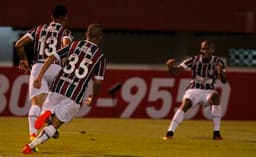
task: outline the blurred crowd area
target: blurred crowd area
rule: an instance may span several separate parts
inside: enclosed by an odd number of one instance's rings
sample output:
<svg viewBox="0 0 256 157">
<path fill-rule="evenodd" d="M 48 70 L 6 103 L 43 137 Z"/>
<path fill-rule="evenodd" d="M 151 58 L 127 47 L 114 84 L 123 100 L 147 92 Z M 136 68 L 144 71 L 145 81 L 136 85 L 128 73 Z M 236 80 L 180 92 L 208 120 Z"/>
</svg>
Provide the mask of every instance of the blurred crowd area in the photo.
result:
<svg viewBox="0 0 256 157">
<path fill-rule="evenodd" d="M 86 0 L 79 0 L 75 1 L 67 0 L 45 0 L 38 8 L 38 3 L 32 0 L 20 1 L 15 0 L 3 1 L 0 11 L 0 29 L 0 64 L 10 66 L 16 65 L 18 61 L 15 54 L 14 45 L 18 38 L 24 34 L 29 29 L 36 25 L 49 22 L 49 16 L 53 6 L 62 4 L 68 7 L 69 13 L 69 27 L 72 31 L 75 40 L 84 39 L 85 27 L 92 23 L 101 23 L 104 29 L 104 38 L 101 44 L 102 48 L 106 54 L 109 64 L 127 64 L 132 65 L 143 64 L 151 64 L 164 65 L 167 58 L 174 58 L 179 62 L 185 58 L 199 53 L 200 44 L 203 40 L 208 39 L 213 40 L 216 44 L 216 55 L 221 56 L 225 61 L 229 67 L 241 67 L 252 68 L 256 67 L 256 48 L 255 44 L 256 32 L 256 1 L 248 0 L 225 1 L 221 0 L 210 1 L 198 0 L 189 1 L 185 0 L 175 1 L 166 0 L 152 1 L 142 0 L 138 1 L 134 0 L 110 0 L 106 1 L 96 0 L 92 1 Z M 28 56 L 31 56 L 31 48 L 28 47 Z"/>
<path fill-rule="evenodd" d="M 216 45 L 216 55 L 221 56 L 225 61 L 229 67 L 256 67 L 256 48 L 255 44 L 256 38 L 256 33 L 237 33 L 215 32 L 184 31 L 155 31 L 113 30 L 104 30 L 104 38 L 101 44 L 101 46 L 107 57 L 110 64 L 137 64 L 164 65 L 166 60 L 169 58 L 176 58 L 177 63 L 187 57 L 198 54 L 200 49 L 200 44 L 203 40 L 208 39 L 213 40 Z M 15 52 L 14 45 L 18 38 L 26 33 L 27 29 L 8 27 L 0 27 L 0 64 L 10 66 L 17 65 L 18 59 Z M 71 29 L 75 40 L 84 39 L 85 29 Z M 28 58 L 33 55 L 32 49 L 28 47 Z"/>
</svg>

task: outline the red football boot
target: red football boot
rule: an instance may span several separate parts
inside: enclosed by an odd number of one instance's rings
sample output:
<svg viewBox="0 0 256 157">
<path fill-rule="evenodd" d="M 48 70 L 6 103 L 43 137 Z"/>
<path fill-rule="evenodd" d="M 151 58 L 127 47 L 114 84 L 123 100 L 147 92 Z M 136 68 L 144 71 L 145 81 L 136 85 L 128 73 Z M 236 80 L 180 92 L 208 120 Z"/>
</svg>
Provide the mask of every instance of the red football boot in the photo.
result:
<svg viewBox="0 0 256 157">
<path fill-rule="evenodd" d="M 22 152 L 24 154 L 33 154 L 33 150 L 27 145 L 29 144 L 26 144 L 23 149 Z"/>
<path fill-rule="evenodd" d="M 41 129 L 44 125 L 51 115 L 52 114 L 50 110 L 47 110 L 45 111 L 36 119 L 35 124 L 35 128 L 37 129 Z"/>
</svg>

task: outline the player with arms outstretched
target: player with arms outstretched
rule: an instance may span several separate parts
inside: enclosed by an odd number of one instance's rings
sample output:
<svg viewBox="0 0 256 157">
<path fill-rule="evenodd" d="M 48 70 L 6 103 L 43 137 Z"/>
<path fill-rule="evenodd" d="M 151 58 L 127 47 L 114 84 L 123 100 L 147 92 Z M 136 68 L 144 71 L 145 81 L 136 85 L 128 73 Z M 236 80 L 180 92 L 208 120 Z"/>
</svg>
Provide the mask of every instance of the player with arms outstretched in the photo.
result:
<svg viewBox="0 0 256 157">
<path fill-rule="evenodd" d="M 181 105 L 174 115 L 167 132 L 163 139 L 166 140 L 172 138 L 175 130 L 179 124 L 183 121 L 185 114 L 188 110 L 198 104 L 206 106 L 211 104 L 211 110 L 213 121 L 213 140 L 221 140 L 222 138 L 220 131 L 220 123 L 222 114 L 221 110 L 220 99 L 220 94 L 216 91 L 215 87 L 216 79 L 220 78 L 222 83 L 226 83 L 225 66 L 223 61 L 218 57 L 212 55 L 215 51 L 214 44 L 212 41 L 206 40 L 201 43 L 200 55 L 189 58 L 183 61 L 180 65 L 176 66 L 174 59 L 169 59 L 166 63 L 168 67 L 170 73 L 174 74 L 178 74 L 187 70 L 192 71 L 192 79 L 183 97 L 183 100 Z"/>
</svg>

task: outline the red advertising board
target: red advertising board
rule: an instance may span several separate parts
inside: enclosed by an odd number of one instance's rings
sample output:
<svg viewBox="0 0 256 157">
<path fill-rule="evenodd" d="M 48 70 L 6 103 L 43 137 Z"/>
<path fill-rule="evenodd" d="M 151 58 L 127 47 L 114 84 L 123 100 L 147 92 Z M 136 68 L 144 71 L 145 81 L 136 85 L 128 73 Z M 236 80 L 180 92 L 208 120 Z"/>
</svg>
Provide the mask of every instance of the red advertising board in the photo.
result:
<svg viewBox="0 0 256 157">
<path fill-rule="evenodd" d="M 133 68 L 125 69 L 115 69 L 107 68 L 106 77 L 100 92 L 95 103 L 92 107 L 82 106 L 77 116 L 80 117 L 106 117 L 129 118 L 145 118 L 160 119 L 171 118 L 173 114 L 181 102 L 187 84 L 190 80 L 190 73 L 186 73 L 176 76 L 171 75 L 165 70 L 149 70 L 149 68 L 143 68 L 137 69 Z M 228 76 L 229 82 L 224 85 L 217 81 L 218 90 L 221 94 L 221 102 L 223 113 L 223 119 L 230 120 L 256 120 L 256 113 L 255 115 L 256 105 L 254 99 L 256 86 L 255 81 L 256 79 L 256 72 L 251 71 L 249 72 L 229 71 Z M 0 70 L 0 116 L 27 116 L 30 105 L 28 98 L 28 87 L 29 75 L 23 73 L 15 67 L 2 67 Z M 198 106 L 189 111 L 186 115 L 186 119 L 211 119 L 210 107 L 205 108 Z M 115 94 L 111 95 L 108 91 L 117 84 L 121 85 L 121 88 Z M 91 81 L 88 88 L 90 92 L 91 85 Z"/>
</svg>

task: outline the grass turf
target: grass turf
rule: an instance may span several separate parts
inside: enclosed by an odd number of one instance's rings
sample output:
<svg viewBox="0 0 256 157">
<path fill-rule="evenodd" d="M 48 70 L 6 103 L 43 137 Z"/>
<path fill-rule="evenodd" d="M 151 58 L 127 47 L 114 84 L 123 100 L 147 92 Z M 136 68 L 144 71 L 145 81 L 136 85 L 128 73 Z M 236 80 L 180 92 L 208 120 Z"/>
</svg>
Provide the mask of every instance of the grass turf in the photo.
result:
<svg viewBox="0 0 256 157">
<path fill-rule="evenodd" d="M 39 146 L 40 151 L 33 156 L 54 157 L 189 157 L 225 157 L 229 156 L 234 157 L 239 157 L 243 156 L 250 157 L 256 157 L 256 121 L 222 121 L 222 129 L 223 141 L 212 141 L 212 122 L 208 120 L 195 121 L 193 120 L 185 120 L 177 129 L 174 138 L 168 141 L 163 141 L 162 138 L 165 134 L 170 122 L 169 120 L 131 119 L 111 119 L 77 118 L 67 125 L 63 125 L 60 131 L 60 139 L 51 139 Z M 24 144 L 28 142 L 28 126 L 26 118 L 10 117 L 0 117 L 0 157 L 13 157 L 26 156 L 21 153 Z"/>
</svg>

